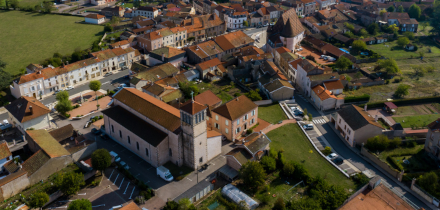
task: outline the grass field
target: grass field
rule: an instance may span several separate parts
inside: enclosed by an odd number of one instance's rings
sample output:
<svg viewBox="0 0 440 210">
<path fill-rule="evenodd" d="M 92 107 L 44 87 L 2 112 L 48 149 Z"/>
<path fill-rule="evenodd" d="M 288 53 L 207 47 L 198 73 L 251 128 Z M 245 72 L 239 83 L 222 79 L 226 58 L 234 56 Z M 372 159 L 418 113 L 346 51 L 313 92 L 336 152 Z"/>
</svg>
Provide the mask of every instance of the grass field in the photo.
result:
<svg viewBox="0 0 440 210">
<path fill-rule="evenodd" d="M 219 97 L 222 101 L 224 103 L 231 100 L 235 98 L 235 94 L 239 94 L 242 95 L 246 92 L 237 87 L 236 85 L 231 85 L 231 80 L 227 78 L 223 78 L 223 79 L 213 82 L 206 82 L 204 81 L 198 84 L 197 85 L 201 93 L 207 90 L 210 90 Z"/>
<path fill-rule="evenodd" d="M 103 26 L 74 23 L 85 20 L 80 17 L 45 14 L 14 11 L 0 11 L 0 44 L 1 48 L 0 53 L 0 58 L 8 63 L 6 70 L 12 74 L 17 74 L 28 65 L 31 63 L 38 63 L 48 58 L 52 57 L 55 52 L 61 53 L 63 55 L 73 53 L 76 48 L 85 49 L 91 47 L 92 42 L 97 40 L 100 35 L 103 35 Z"/>
<path fill-rule="evenodd" d="M 270 105 L 258 106 L 258 114 L 259 118 L 264 120 L 268 122 L 273 124 L 277 124 L 280 121 L 287 119 L 287 117 L 279 105 L 280 104 L 274 104 Z"/>
<path fill-rule="evenodd" d="M 43 3 L 43 2 L 47 0 L 19 0 L 19 7 L 35 6 L 35 5 Z M 5 6 L 5 0 L 0 0 L 0 7 Z"/>
<path fill-rule="evenodd" d="M 425 52 L 425 56 L 423 57 L 438 57 L 440 52 L 440 49 L 428 38 L 420 38 L 420 43 L 416 45 L 419 46 L 417 51 L 413 52 L 407 51 L 397 45 L 397 41 L 387 42 L 380 44 L 367 45 L 367 48 L 374 51 L 375 52 L 388 58 L 400 59 L 411 58 L 411 54 L 414 57 L 419 57 L 419 52 Z M 428 48 L 432 49 L 431 50 L 431 53 L 429 53 Z"/>
<path fill-rule="evenodd" d="M 411 116 L 397 117 L 393 117 L 393 118 L 396 122 L 397 123 L 401 123 L 402 127 L 405 128 L 409 128 L 413 127 L 422 128 L 420 127 L 426 128 L 427 125 L 436 120 L 440 117 L 440 114 L 430 114 L 426 115 L 419 115 Z"/>
<path fill-rule="evenodd" d="M 311 144 L 297 124 L 287 124 L 268 133 L 267 136 L 271 139 L 272 143 L 270 145 L 271 149 L 277 150 L 283 149 L 287 162 L 292 160 L 303 164 L 312 177 L 319 175 L 325 179 L 331 184 L 338 185 L 346 189 L 356 189 L 355 184 L 349 179 L 344 176 L 340 171 L 335 168 L 322 157 L 318 153 Z"/>
</svg>

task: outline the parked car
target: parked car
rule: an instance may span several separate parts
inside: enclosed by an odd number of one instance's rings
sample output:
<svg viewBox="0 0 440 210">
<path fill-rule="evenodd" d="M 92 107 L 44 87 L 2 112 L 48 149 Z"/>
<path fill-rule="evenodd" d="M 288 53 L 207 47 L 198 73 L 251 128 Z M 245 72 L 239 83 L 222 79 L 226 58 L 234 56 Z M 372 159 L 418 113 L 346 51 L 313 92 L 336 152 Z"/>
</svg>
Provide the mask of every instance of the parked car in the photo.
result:
<svg viewBox="0 0 440 210">
<path fill-rule="evenodd" d="M 338 157 L 339 156 L 335 153 L 332 153 L 326 157 L 330 160 L 332 160 Z"/>
<path fill-rule="evenodd" d="M 328 57 L 328 61 L 332 62 L 336 61 L 336 58 L 330 57 Z"/>
<path fill-rule="evenodd" d="M 102 134 L 101 137 L 103 140 L 108 140 L 111 138 L 106 134 Z"/>
<path fill-rule="evenodd" d="M 294 110 L 294 115 L 297 116 L 304 116 L 304 113 L 301 111 L 297 109 L 298 110 Z"/>
<path fill-rule="evenodd" d="M 168 169 L 163 166 L 159 166 L 158 168 L 157 166 L 157 176 L 159 176 L 163 179 L 167 181 L 172 181 L 173 179 L 173 177 Z"/>
<path fill-rule="evenodd" d="M 113 157 L 115 162 L 119 162 L 121 159 L 118 155 L 118 154 L 113 151 L 109 152 L 112 157 Z"/>
<path fill-rule="evenodd" d="M 87 121 L 84 127 L 85 128 L 87 128 L 91 125 L 92 121 L 90 120 L 88 121 Z"/>
<path fill-rule="evenodd" d="M 106 77 L 114 74 L 112 73 L 114 72 L 109 72 L 105 74 L 104 77 Z"/>
<path fill-rule="evenodd" d="M 333 162 L 337 165 L 341 165 L 343 163 L 343 159 L 339 157 L 333 160 Z"/>
<path fill-rule="evenodd" d="M 306 130 L 313 130 L 313 124 L 307 124 L 302 127 Z"/>
<path fill-rule="evenodd" d="M 297 49 L 297 51 L 302 51 L 304 49 L 300 47 L 300 48 Z"/>
<path fill-rule="evenodd" d="M 323 59 L 324 59 L 328 56 L 324 55 L 319 56 Z"/>
<path fill-rule="evenodd" d="M 74 89 L 74 87 L 73 86 L 69 86 L 64 90 L 68 91 Z"/>
<path fill-rule="evenodd" d="M 98 135 L 102 132 L 101 131 L 95 128 L 94 127 L 91 131 L 94 135 Z"/>
</svg>

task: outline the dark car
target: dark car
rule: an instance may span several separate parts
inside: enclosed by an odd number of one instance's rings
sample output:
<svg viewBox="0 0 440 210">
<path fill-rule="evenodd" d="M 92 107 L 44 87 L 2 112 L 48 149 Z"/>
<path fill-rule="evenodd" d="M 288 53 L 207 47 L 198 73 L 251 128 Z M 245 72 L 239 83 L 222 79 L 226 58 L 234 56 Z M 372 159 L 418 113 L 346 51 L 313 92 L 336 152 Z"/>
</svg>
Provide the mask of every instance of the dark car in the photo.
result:
<svg viewBox="0 0 440 210">
<path fill-rule="evenodd" d="M 94 127 L 91 131 L 94 135 L 98 135 L 102 132 L 101 131 L 95 128 Z"/>
<path fill-rule="evenodd" d="M 343 163 L 343 159 L 339 157 L 333 160 L 333 162 L 337 165 L 341 165 Z"/>
<path fill-rule="evenodd" d="M 110 139 L 108 135 L 106 134 L 102 134 L 101 137 L 103 140 L 109 140 Z"/>
</svg>

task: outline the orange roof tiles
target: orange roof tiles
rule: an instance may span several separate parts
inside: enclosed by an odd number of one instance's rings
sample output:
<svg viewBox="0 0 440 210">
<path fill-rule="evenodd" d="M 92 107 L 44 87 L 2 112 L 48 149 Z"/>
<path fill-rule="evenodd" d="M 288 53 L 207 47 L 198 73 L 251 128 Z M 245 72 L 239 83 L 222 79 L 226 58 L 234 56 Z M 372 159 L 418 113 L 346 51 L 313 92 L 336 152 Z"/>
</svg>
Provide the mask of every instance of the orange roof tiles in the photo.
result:
<svg viewBox="0 0 440 210">
<path fill-rule="evenodd" d="M 85 17 L 85 18 L 96 19 L 100 19 L 105 18 L 105 16 L 97 14 L 90 14 L 86 16 Z"/>
<path fill-rule="evenodd" d="M 138 206 L 132 201 L 133 202 L 131 202 L 126 205 L 125 205 L 121 208 L 118 210 L 140 210 L 142 209 Z"/>
<path fill-rule="evenodd" d="M 214 94 L 211 90 L 207 90 L 202 93 L 195 96 L 194 100 L 201 104 L 208 105 L 208 106 L 212 106 L 216 104 L 221 102 L 222 100 Z"/>
<path fill-rule="evenodd" d="M 196 114 L 202 111 L 203 110 L 207 109 L 207 107 L 205 105 L 201 104 L 200 103 L 196 101 L 188 100 L 188 101 L 182 104 L 180 108 L 182 110 L 192 115 Z"/>
<path fill-rule="evenodd" d="M 218 65 L 221 65 L 221 63 L 219 59 L 217 58 L 213 58 L 215 59 L 208 60 L 198 64 L 195 66 L 199 66 L 202 70 L 210 69 L 208 68 L 214 67 Z"/>
<path fill-rule="evenodd" d="M 114 48 L 118 47 L 122 45 L 128 45 L 129 44 L 128 40 L 123 40 L 112 44 L 111 46 Z"/>
<path fill-rule="evenodd" d="M 215 38 L 215 42 L 224 50 L 230 50 L 235 48 L 239 48 L 245 45 L 247 45 L 254 42 L 254 40 L 243 32 L 244 31 L 237 31 L 235 32 L 229 33 Z"/>
<path fill-rule="evenodd" d="M 207 138 L 217 137 L 218 136 L 222 136 L 222 134 L 216 131 L 211 129 L 212 130 L 208 130 L 207 133 Z"/>
<path fill-rule="evenodd" d="M 212 111 L 230 120 L 235 120 L 240 117 L 248 113 L 254 109 L 258 107 L 258 105 L 257 105 L 248 98 L 246 96 L 242 95 L 242 96 L 237 97 L 213 110 Z"/>
<path fill-rule="evenodd" d="M 321 101 L 323 101 L 329 98 L 339 99 L 336 96 L 332 95 L 332 93 L 330 91 L 319 85 L 316 86 L 312 88 L 312 89 L 316 95 L 320 98 Z"/>
<path fill-rule="evenodd" d="M 209 39 L 209 41 L 194 45 L 187 48 L 199 57 L 203 59 L 204 58 L 218 54 L 222 53 L 224 52 L 220 46 L 216 44 L 217 43 Z"/>
<path fill-rule="evenodd" d="M 0 145 L 0 160 L 4 159 L 8 157 L 12 156 L 12 154 L 9 149 L 8 146 L 9 145 L 5 142 L 1 144 Z"/>
<path fill-rule="evenodd" d="M 337 81 L 332 81 L 324 82 L 324 85 L 328 91 L 329 90 L 343 89 L 344 87 L 341 81 L 339 80 L 335 80 Z"/>
<path fill-rule="evenodd" d="M 290 50 L 285 47 L 280 47 L 275 50 L 280 54 L 287 52 L 292 52 Z"/>
</svg>

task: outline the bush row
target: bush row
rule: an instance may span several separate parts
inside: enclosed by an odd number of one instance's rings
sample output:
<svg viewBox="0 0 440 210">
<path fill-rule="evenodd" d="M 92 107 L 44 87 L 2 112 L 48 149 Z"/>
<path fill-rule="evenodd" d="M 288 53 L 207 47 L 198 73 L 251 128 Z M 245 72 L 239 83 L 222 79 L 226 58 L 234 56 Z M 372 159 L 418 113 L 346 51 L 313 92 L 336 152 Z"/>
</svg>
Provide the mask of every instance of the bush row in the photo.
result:
<svg viewBox="0 0 440 210">
<path fill-rule="evenodd" d="M 394 100 L 392 102 L 396 105 L 398 106 L 411 105 L 422 103 L 431 103 L 440 102 L 440 97 L 438 96 L 433 96 L 429 97 L 413 98 L 406 99 L 402 99 Z M 373 108 L 382 107 L 384 106 L 384 102 L 376 102 L 374 103 L 367 103 L 368 108 Z M 365 104 L 361 104 L 360 107 L 364 107 Z"/>
<path fill-rule="evenodd" d="M 350 96 L 345 98 L 344 101 L 345 103 L 358 102 L 365 101 L 369 101 L 370 99 L 370 95 L 366 94 L 359 96 Z"/>
</svg>

